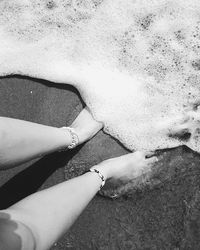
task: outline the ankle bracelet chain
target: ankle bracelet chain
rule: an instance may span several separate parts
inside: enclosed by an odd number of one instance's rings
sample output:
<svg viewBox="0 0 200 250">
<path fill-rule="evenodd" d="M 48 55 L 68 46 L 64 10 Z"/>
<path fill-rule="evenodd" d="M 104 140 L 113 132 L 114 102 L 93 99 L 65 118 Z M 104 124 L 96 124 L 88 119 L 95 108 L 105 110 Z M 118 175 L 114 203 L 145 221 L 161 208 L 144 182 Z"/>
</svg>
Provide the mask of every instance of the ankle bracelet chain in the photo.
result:
<svg viewBox="0 0 200 250">
<path fill-rule="evenodd" d="M 67 149 L 72 149 L 76 147 L 79 143 L 79 139 L 78 136 L 73 128 L 69 127 L 62 127 L 62 129 L 64 129 L 68 130 L 71 136 L 71 144 L 67 146 Z"/>
</svg>

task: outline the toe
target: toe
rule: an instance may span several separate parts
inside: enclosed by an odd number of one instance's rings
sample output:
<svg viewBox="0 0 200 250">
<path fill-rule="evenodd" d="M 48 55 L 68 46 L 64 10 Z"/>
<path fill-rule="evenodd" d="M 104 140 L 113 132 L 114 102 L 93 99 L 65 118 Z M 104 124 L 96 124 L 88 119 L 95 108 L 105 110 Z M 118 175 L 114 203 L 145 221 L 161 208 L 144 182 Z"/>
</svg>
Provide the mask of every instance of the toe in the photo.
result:
<svg viewBox="0 0 200 250">
<path fill-rule="evenodd" d="M 146 151 L 145 158 L 146 159 L 150 158 L 156 155 L 157 154 L 156 151 L 148 151 L 147 153 Z"/>
<path fill-rule="evenodd" d="M 148 163 L 149 164 L 151 165 L 157 162 L 158 162 L 159 158 L 158 160 L 158 157 L 155 156 L 147 159 L 146 160 Z"/>
</svg>

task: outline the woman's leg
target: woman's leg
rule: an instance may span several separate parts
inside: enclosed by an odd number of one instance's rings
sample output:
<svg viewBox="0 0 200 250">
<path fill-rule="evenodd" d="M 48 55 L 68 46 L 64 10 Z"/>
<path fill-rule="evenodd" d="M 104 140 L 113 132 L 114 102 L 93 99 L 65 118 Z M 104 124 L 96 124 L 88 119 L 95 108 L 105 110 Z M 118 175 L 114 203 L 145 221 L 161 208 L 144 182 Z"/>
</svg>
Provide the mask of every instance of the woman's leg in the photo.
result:
<svg viewBox="0 0 200 250">
<path fill-rule="evenodd" d="M 24 199 L 6 210 L 0 211 L 0 226 L 3 230 L 0 231 L 5 233 L 0 236 L 0 249 L 31 250 L 45 250 L 50 248 L 52 244 L 58 240 L 70 227 L 98 191 L 102 183 L 101 179 L 97 173 L 89 172 L 88 173 L 57 185 L 48 189 L 36 193 Z M 100 171 L 106 179 L 110 178 L 128 180 L 126 179 L 135 178 L 146 170 L 149 171 L 152 165 L 156 161 L 156 157 L 146 159 L 144 153 L 138 152 L 105 161 L 93 167 Z M 4 248 L 7 244 L 11 244 L 10 248 Z M 19 246 L 14 248 L 11 246 Z"/>
<path fill-rule="evenodd" d="M 71 135 L 68 130 L 54 127 L 47 126 L 30 122 L 14 119 L 10 118 L 0 117 L 0 169 L 8 168 L 13 166 L 27 161 L 31 159 L 39 157 L 57 150 L 65 149 L 72 141 Z M 73 127 L 79 139 L 79 143 L 82 143 L 89 139 L 94 135 L 102 128 L 102 124 L 94 120 L 88 110 L 84 109 L 75 120 L 70 127 Z"/>
</svg>

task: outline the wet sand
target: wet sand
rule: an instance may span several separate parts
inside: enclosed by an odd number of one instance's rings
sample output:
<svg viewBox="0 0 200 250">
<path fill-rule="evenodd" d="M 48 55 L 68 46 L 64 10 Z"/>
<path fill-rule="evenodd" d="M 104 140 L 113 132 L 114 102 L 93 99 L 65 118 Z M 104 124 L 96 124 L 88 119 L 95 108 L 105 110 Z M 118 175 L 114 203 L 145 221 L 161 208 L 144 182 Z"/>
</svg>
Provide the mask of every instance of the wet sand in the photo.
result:
<svg viewBox="0 0 200 250">
<path fill-rule="evenodd" d="M 75 249 L 80 250 L 94 249 L 103 250 L 132 249 L 136 250 L 151 249 L 200 249 L 200 221 L 199 217 L 200 209 L 200 159 L 199 155 L 184 147 L 180 147 L 175 149 L 163 152 L 160 161 L 160 170 L 154 176 L 154 185 L 148 185 L 142 189 L 136 191 L 129 196 L 114 200 L 100 196 L 96 196 L 68 233 L 51 248 L 55 250 Z M 5 208 L 22 198 L 40 189 L 46 188 L 80 174 L 94 164 L 108 158 L 120 155 L 126 152 L 115 140 L 101 132 L 89 142 L 74 151 L 53 154 L 42 159 L 29 162 L 12 170 L 2 171 L 0 175 L 0 209 Z M 57 85 L 42 81 L 20 77 L 0 79 L 0 115 L 17 118 L 59 127 L 65 124 L 69 125 L 80 111 L 84 105 L 81 101 L 76 90 L 69 86 Z M 159 184 L 155 184 L 157 179 Z"/>
</svg>

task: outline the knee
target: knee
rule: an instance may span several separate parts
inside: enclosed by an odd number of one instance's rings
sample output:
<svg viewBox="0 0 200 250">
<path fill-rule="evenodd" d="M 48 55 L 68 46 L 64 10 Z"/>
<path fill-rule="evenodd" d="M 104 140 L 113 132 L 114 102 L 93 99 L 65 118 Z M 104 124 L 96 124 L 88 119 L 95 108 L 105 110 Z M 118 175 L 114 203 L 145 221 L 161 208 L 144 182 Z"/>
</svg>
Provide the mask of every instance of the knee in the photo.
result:
<svg viewBox="0 0 200 250">
<path fill-rule="evenodd" d="M 35 248 L 35 242 L 34 237 L 30 229 L 23 224 L 19 222 L 17 222 L 11 219 L 9 214 L 0 212 L 0 217 L 0 249 L 15 250 L 34 250 Z"/>
</svg>

